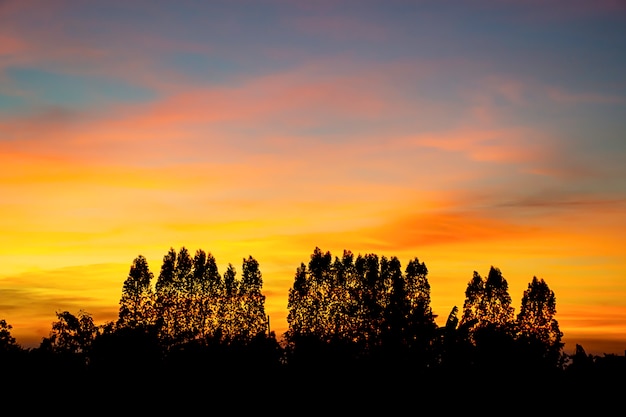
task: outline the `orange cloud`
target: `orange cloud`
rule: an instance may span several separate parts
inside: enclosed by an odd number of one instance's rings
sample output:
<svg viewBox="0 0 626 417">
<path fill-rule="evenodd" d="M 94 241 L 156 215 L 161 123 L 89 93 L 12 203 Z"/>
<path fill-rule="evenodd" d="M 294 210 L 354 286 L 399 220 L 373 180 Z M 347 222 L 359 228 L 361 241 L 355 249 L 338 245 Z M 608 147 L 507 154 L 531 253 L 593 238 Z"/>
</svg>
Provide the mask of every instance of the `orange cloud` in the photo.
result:
<svg viewBox="0 0 626 417">
<path fill-rule="evenodd" d="M 545 157 L 547 150 L 550 145 L 537 139 L 543 134 L 524 128 L 505 128 L 477 129 L 471 128 L 461 128 L 449 131 L 421 134 L 401 140 L 404 144 L 432 148 L 449 152 L 459 152 L 465 154 L 470 158 L 477 161 L 481 161 L 505 163 L 519 163 L 540 160 Z"/>
</svg>

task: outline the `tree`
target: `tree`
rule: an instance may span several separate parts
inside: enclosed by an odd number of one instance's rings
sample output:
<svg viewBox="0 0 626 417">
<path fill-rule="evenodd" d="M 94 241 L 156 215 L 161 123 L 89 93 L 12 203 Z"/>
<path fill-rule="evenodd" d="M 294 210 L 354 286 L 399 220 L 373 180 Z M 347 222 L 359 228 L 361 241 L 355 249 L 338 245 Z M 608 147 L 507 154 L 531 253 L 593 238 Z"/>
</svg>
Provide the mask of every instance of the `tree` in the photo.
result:
<svg viewBox="0 0 626 417">
<path fill-rule="evenodd" d="M 499 269 L 492 266 L 486 279 L 483 279 L 475 270 L 466 290 L 466 297 L 463 308 L 463 315 L 458 326 L 467 331 L 468 339 L 473 347 L 473 355 L 468 355 L 471 362 L 478 366 L 501 371 L 505 370 L 503 364 L 509 364 L 513 349 L 514 336 L 513 332 L 514 310 L 511 304 L 511 298 L 508 292 L 508 284 Z"/>
<path fill-rule="evenodd" d="M 193 281 L 190 292 L 193 298 L 193 305 L 192 310 L 195 315 L 195 320 L 193 320 L 193 332 L 201 338 L 214 335 L 219 325 L 219 301 L 223 296 L 223 285 L 214 256 L 200 249 L 197 250 L 193 260 Z"/>
<path fill-rule="evenodd" d="M 508 292 L 508 284 L 506 280 L 499 269 L 492 266 L 486 279 L 483 279 L 475 270 L 471 281 L 469 282 L 465 293 L 466 297 L 463 308 L 463 315 L 459 325 L 468 325 L 475 331 L 487 327 L 497 328 L 500 330 L 505 330 L 512 324 L 514 310 L 511 304 L 511 298 Z"/>
<path fill-rule="evenodd" d="M 239 282 L 236 275 L 236 268 L 230 262 L 223 276 L 223 289 L 219 298 L 217 307 L 219 317 L 215 337 L 219 340 L 232 340 L 237 332 L 238 294 Z"/>
<path fill-rule="evenodd" d="M 193 289 L 193 276 L 192 272 L 193 262 L 188 250 L 183 246 L 177 253 L 172 247 L 164 257 L 159 276 L 155 287 L 156 291 L 156 302 L 155 309 L 160 322 L 162 342 L 170 346 L 182 343 L 194 337 L 192 322 L 193 314 L 189 315 L 191 307 L 191 296 Z"/>
<path fill-rule="evenodd" d="M 130 268 L 129 274 L 124 282 L 123 286 L 117 323 L 117 326 L 134 328 L 147 326 L 152 324 L 154 315 L 152 310 L 153 306 L 153 293 L 151 283 L 153 275 L 144 256 L 139 255 L 133 262 Z"/>
<path fill-rule="evenodd" d="M 13 352 L 17 351 L 21 349 L 20 345 L 17 343 L 15 338 L 11 335 L 12 325 L 7 323 L 6 319 L 0 319 L 0 353 L 4 353 Z"/>
<path fill-rule="evenodd" d="M 308 266 L 303 263 L 297 268 L 292 287 L 289 291 L 287 319 L 290 326 L 285 335 L 290 355 L 319 363 L 319 357 L 327 353 L 333 357 L 328 356 L 324 360 L 329 363 L 342 356 L 341 362 L 364 359 L 373 363 L 390 359 L 405 362 L 410 359 L 425 365 L 434 359 L 434 343 L 437 328 L 430 305 L 430 286 L 428 282 L 426 265 L 416 258 L 411 259 L 404 274 L 397 256 L 389 258 L 371 253 L 355 257 L 350 251 L 344 250 L 342 258 L 332 259 L 330 252 L 322 252 L 317 246 L 311 256 Z"/>
<path fill-rule="evenodd" d="M 98 328 L 94 323 L 92 316 L 87 312 L 80 310 L 76 316 L 72 314 L 68 311 L 58 312 L 56 314 L 58 320 L 53 322 L 51 331 L 49 337 L 43 339 L 40 348 L 67 357 L 73 357 L 78 359 L 82 362 L 87 363 L 89 358 L 90 349 L 94 340 L 98 334 Z"/>
<path fill-rule="evenodd" d="M 267 319 L 264 306 L 265 300 L 265 296 L 262 292 L 263 281 L 258 261 L 251 256 L 246 259 L 244 258 L 242 264 L 242 277 L 239 285 L 238 304 L 237 304 L 240 315 L 239 327 L 237 336 L 246 340 L 251 340 L 259 334 L 267 332 Z"/>
<path fill-rule="evenodd" d="M 428 271 L 426 265 L 417 258 L 413 258 L 408 264 L 405 272 L 406 290 L 406 294 L 409 305 L 409 315 L 407 319 L 408 339 L 409 346 L 414 354 L 421 356 L 420 360 L 423 365 L 428 365 L 434 359 L 434 343 L 438 328 L 435 321 L 437 316 L 433 313 L 430 304 L 431 300 L 430 293 L 431 288 L 427 277 Z"/>
<path fill-rule="evenodd" d="M 317 313 L 310 308 L 309 293 L 309 282 L 307 276 L 307 266 L 302 262 L 296 271 L 293 284 L 288 293 L 288 301 L 287 305 L 288 311 L 287 319 L 288 325 L 288 329 L 285 335 L 286 339 L 293 341 L 299 337 L 311 334 L 313 331 L 313 327 L 311 320 Z"/>
<path fill-rule="evenodd" d="M 563 334 L 560 330 L 558 322 L 554 317 L 556 313 L 556 298 L 554 293 L 543 279 L 533 277 L 522 297 L 520 311 L 516 319 L 516 336 L 521 355 L 525 356 L 524 364 L 552 368 L 562 366 L 562 349 L 564 345 L 561 341 Z"/>
</svg>

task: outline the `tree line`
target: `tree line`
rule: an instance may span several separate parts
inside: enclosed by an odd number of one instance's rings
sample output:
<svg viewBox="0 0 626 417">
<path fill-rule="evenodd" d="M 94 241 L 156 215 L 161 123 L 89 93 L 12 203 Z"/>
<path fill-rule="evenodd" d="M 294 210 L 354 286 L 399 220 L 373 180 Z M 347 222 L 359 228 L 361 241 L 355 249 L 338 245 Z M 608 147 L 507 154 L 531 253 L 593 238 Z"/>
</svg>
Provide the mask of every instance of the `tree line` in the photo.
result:
<svg viewBox="0 0 626 417">
<path fill-rule="evenodd" d="M 287 301 L 287 330 L 280 339 L 270 330 L 263 291 L 263 278 L 258 261 L 251 256 L 242 260 L 240 272 L 231 263 L 222 274 L 212 254 L 199 249 L 193 255 L 184 247 L 177 251 L 172 248 L 165 254 L 156 279 L 143 255 L 135 257 L 122 287 L 117 320 L 97 325 L 88 312 L 57 312 L 49 334 L 35 349 L 23 349 L 11 334 L 12 325 L 0 319 L 0 356 L 4 369 L 20 374 L 71 375 L 136 373 L 147 375 L 208 371 L 221 376 L 262 375 L 356 375 L 362 372 L 410 372 L 415 375 L 539 375 L 584 374 L 625 367 L 613 354 L 600 357 L 588 356 L 578 344 L 574 355 L 563 352 L 563 335 L 556 317 L 556 296 L 543 279 L 533 277 L 522 294 L 519 312 L 515 314 L 506 279 L 498 268 L 492 266 L 485 277 L 475 271 L 467 285 L 463 306 L 451 308 L 444 325 L 439 326 L 432 308 L 427 266 L 416 257 L 403 268 L 399 259 L 370 253 L 356 255 L 345 249 L 340 258 L 316 247 L 308 260 L 297 267 Z"/>
</svg>

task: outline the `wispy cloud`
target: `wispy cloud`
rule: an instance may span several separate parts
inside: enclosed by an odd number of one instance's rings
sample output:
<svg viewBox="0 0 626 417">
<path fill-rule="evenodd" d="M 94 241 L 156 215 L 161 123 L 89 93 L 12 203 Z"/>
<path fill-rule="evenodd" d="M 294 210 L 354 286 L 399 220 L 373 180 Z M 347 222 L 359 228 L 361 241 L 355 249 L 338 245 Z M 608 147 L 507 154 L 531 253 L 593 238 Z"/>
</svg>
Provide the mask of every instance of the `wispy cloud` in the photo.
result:
<svg viewBox="0 0 626 417">
<path fill-rule="evenodd" d="M 558 87 L 550 87 L 547 92 L 550 99 L 558 103 L 570 105 L 581 104 L 622 104 L 626 103 L 626 96 L 593 92 L 584 93 L 570 92 Z"/>
</svg>

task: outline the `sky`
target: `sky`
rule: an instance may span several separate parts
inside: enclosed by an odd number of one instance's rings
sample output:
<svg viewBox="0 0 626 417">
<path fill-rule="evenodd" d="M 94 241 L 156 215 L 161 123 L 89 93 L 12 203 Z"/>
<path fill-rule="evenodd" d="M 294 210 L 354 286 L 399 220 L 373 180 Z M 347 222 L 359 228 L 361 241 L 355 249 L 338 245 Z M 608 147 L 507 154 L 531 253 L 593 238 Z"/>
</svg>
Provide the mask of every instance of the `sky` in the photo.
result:
<svg viewBox="0 0 626 417">
<path fill-rule="evenodd" d="M 414 257 L 427 264 L 432 308 L 441 326 L 454 306 L 461 307 L 474 270 L 485 277 L 492 265 L 502 270 L 517 315 L 523 293 L 534 276 L 544 280 L 555 294 L 565 353 L 573 353 L 578 343 L 590 354 L 626 352 L 626 3 L 620 0 L 334 1 L 234 0 L 228 1 L 131 1 L 0 0 L 0 317 L 13 326 L 12 334 L 23 347 L 36 347 L 49 333 L 57 311 L 88 312 L 97 324 L 117 319 L 122 286 L 134 258 L 143 254 L 156 278 L 169 248 L 213 253 L 222 274 L 231 262 L 240 272 L 243 259 L 252 256 L 259 262 L 271 328 L 279 337 L 287 328 L 287 296 L 299 264 L 307 263 L 316 246 L 340 258 L 344 251 L 398 258 L 404 268 Z"/>
</svg>

